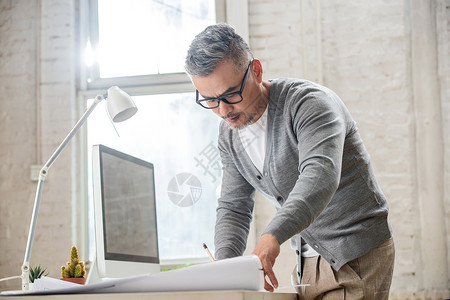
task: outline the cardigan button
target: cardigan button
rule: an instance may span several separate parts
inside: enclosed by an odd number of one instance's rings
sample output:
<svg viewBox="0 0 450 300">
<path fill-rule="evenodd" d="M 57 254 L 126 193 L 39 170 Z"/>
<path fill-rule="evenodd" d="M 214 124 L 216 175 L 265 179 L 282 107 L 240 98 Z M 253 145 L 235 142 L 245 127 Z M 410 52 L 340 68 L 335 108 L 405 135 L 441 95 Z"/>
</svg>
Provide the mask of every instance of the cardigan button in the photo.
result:
<svg viewBox="0 0 450 300">
<path fill-rule="evenodd" d="M 263 178 L 259 175 L 257 175 L 257 179 L 260 180 Z"/>
<path fill-rule="evenodd" d="M 279 202 L 283 201 L 283 197 L 282 196 L 278 196 L 277 199 L 278 203 Z"/>
</svg>

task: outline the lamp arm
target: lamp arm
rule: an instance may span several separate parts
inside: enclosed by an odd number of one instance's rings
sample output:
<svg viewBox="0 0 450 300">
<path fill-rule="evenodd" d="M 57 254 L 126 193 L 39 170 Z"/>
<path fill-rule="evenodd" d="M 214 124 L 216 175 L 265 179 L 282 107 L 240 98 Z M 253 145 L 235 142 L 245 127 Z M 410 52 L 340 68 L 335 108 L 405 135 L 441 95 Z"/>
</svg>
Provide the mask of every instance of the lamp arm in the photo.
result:
<svg viewBox="0 0 450 300">
<path fill-rule="evenodd" d="M 73 137 L 78 131 L 98 104 L 106 97 L 99 95 L 94 99 L 94 101 L 85 112 L 56 150 L 40 171 L 39 176 L 38 184 L 37 186 L 32 215 L 30 225 L 27 243 L 22 268 L 21 267 L 22 273 L 21 277 L 22 279 L 22 290 L 29 290 L 29 264 L 31 253 L 32 246 L 33 244 L 37 219 L 44 182 L 47 175 L 49 169 Z"/>
<path fill-rule="evenodd" d="M 80 128 L 85 122 L 89 116 L 95 108 L 104 98 L 103 96 L 98 95 L 94 100 L 94 101 L 89 108 L 88 108 L 80 119 L 59 146 L 52 155 L 44 166 L 43 169 L 47 169 L 44 171 L 46 171 L 51 167 L 54 162 L 59 156 L 60 154 Z"/>
</svg>

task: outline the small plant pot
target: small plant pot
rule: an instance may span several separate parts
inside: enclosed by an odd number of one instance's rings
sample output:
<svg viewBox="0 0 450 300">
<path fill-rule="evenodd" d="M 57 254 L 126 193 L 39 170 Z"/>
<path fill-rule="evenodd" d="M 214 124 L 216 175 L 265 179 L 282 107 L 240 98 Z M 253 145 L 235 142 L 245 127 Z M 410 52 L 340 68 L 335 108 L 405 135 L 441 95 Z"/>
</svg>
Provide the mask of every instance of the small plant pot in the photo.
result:
<svg viewBox="0 0 450 300">
<path fill-rule="evenodd" d="M 86 283 L 86 278 L 61 278 L 61 280 L 70 282 L 78 284 L 83 285 Z"/>
</svg>

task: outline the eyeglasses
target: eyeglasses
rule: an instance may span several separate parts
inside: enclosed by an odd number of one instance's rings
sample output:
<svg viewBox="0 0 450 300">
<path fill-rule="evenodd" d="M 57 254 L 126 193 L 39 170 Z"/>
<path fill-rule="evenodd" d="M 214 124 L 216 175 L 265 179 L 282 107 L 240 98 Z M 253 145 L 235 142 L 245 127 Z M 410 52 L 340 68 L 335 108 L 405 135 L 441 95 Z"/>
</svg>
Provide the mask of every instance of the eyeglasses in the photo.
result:
<svg viewBox="0 0 450 300">
<path fill-rule="evenodd" d="M 213 98 L 200 98 L 200 95 L 197 89 L 196 92 L 196 103 L 207 109 L 213 109 L 219 107 L 221 101 L 222 101 L 228 104 L 235 104 L 240 103 L 243 99 L 242 93 L 244 89 L 248 76 L 250 67 L 253 60 L 249 62 L 249 64 L 239 91 L 228 93 L 216 98 L 212 97 Z"/>
</svg>

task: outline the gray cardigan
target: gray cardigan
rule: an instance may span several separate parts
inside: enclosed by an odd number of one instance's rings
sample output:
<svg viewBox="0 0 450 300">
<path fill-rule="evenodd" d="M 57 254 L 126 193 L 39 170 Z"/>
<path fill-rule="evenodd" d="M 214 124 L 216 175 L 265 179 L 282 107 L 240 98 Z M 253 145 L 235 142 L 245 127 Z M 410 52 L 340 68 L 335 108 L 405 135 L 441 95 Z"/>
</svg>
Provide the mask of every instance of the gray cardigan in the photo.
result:
<svg viewBox="0 0 450 300">
<path fill-rule="evenodd" d="M 215 254 L 218 259 L 242 255 L 245 249 L 254 205 L 255 188 L 275 204 L 277 213 L 264 231 L 276 237 L 280 244 L 291 238 L 293 248 L 300 251 L 302 238 L 338 271 L 345 263 L 365 254 L 380 245 L 391 237 L 392 233 L 388 218 L 388 206 L 385 197 L 377 184 L 371 165 L 369 156 L 358 133 L 356 125 L 342 101 L 333 91 L 308 81 L 293 79 L 277 79 L 271 81 L 268 108 L 268 122 L 267 145 L 263 173 L 258 171 L 244 149 L 237 130 L 231 128 L 223 121 L 220 126 L 219 146 L 223 167 L 221 195 L 218 201 L 215 235 Z"/>
</svg>

